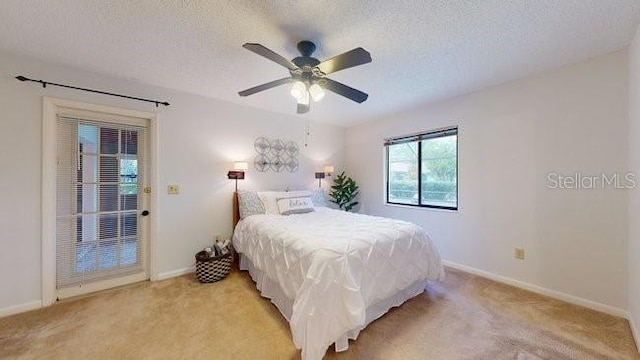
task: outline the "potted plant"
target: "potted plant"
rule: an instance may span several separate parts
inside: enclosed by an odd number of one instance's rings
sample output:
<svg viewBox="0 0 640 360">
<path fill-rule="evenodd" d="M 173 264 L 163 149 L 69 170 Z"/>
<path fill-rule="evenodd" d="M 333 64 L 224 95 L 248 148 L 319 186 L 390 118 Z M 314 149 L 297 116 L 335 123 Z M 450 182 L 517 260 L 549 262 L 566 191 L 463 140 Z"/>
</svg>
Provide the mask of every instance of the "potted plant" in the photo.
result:
<svg viewBox="0 0 640 360">
<path fill-rule="evenodd" d="M 355 181 L 350 177 L 346 176 L 344 172 L 336 176 L 331 187 L 330 197 L 330 201 L 336 204 L 341 209 L 347 211 L 351 211 L 358 203 L 355 199 L 358 194 L 358 190 L 359 188 Z"/>
</svg>

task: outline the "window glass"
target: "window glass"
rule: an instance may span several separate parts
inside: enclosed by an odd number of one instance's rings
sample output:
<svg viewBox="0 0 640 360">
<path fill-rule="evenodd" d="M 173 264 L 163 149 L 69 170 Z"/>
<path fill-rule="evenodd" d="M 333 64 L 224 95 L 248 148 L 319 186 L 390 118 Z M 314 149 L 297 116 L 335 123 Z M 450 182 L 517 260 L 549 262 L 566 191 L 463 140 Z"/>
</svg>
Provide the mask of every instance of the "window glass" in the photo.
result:
<svg viewBox="0 0 640 360">
<path fill-rule="evenodd" d="M 388 202 L 404 204 L 418 204 L 418 146 L 417 142 L 412 142 L 388 146 Z"/>
<path fill-rule="evenodd" d="M 421 160 L 422 164 L 421 171 L 421 203 L 424 205 L 430 205 L 448 207 L 457 207 L 457 156 L 456 141 L 457 135 L 435 138 L 422 141 L 421 148 Z"/>
</svg>

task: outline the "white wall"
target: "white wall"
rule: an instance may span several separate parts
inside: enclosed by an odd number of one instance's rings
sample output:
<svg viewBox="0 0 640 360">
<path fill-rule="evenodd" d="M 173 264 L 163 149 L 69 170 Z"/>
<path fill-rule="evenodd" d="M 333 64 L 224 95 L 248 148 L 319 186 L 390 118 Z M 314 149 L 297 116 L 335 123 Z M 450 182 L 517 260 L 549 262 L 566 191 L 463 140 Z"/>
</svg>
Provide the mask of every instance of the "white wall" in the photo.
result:
<svg viewBox="0 0 640 360">
<path fill-rule="evenodd" d="M 627 172 L 627 52 L 622 51 L 558 69 L 544 74 L 462 96 L 446 102 L 421 107 L 351 128 L 347 132 L 347 169 L 361 185 L 363 212 L 404 219 L 420 224 L 429 232 L 445 260 L 602 304 L 622 313 L 627 309 L 627 190 L 552 190 L 547 188 L 549 172 L 593 174 Z M 384 160 L 383 139 L 452 125 L 459 125 L 459 211 L 453 212 L 384 205 Z M 525 247 L 526 261 L 513 258 L 514 247 Z"/>
<path fill-rule="evenodd" d="M 640 188 L 629 192 L 629 238 L 628 261 L 628 284 L 630 321 L 636 340 L 636 344 L 640 347 L 640 334 L 638 326 L 640 319 L 640 208 Z M 629 170 L 640 174 L 640 30 L 638 30 L 629 49 Z"/>
<path fill-rule="evenodd" d="M 318 186 L 312 174 L 326 164 L 334 164 L 337 170 L 342 168 L 345 129 L 311 122 L 308 147 L 304 148 L 305 119 L 292 116 L 286 116 L 124 80 L 37 62 L 0 53 L 0 117 L 0 187 L 3 193 L 0 210 L 0 315 L 41 300 L 41 131 L 43 95 L 139 110 L 157 112 L 159 116 L 159 139 L 158 200 L 159 208 L 155 216 L 158 224 L 157 253 L 158 273 L 168 273 L 190 266 L 194 261 L 193 254 L 210 242 L 214 234 L 230 235 L 232 224 L 232 196 L 235 183 L 225 177 L 234 160 L 248 160 L 251 164 L 255 154 L 253 143 L 257 136 L 295 140 L 301 148 L 299 172 L 295 173 L 260 173 L 250 169 L 245 180 L 239 182 L 239 188 L 286 189 L 308 188 Z M 169 101 L 171 106 L 166 108 L 144 103 L 52 87 L 45 89 L 34 83 L 22 83 L 14 79 L 16 75 L 92 88 Z M 167 184 L 179 184 L 181 193 L 176 196 L 165 195 Z"/>
</svg>

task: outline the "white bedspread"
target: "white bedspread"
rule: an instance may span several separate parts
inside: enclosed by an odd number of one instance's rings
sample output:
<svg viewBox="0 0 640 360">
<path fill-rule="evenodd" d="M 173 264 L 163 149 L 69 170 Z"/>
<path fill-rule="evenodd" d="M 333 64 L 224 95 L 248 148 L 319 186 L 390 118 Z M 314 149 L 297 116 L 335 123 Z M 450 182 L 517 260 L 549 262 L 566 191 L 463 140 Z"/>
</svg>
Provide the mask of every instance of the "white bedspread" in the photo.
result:
<svg viewBox="0 0 640 360">
<path fill-rule="evenodd" d="M 422 228 L 412 223 L 385 218 L 357 214 L 317 207 L 315 212 L 288 216 L 274 215 L 252 215 L 239 222 L 233 236 L 234 248 L 250 259 L 254 265 L 273 280 L 278 282 L 286 296 L 294 301 L 290 325 L 295 345 L 302 350 L 302 357 L 306 360 L 321 359 L 330 345 L 350 330 L 361 328 L 365 323 L 365 308 L 390 297 L 419 280 L 441 278 L 444 274 L 439 254 Z"/>
</svg>

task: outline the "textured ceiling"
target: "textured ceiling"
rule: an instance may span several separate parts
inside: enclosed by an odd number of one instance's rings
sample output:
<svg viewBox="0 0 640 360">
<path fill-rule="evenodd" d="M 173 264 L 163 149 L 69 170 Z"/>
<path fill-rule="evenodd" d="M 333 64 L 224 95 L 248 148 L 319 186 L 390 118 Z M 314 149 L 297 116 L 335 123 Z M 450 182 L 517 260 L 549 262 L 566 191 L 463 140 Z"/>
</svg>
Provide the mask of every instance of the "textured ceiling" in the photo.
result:
<svg viewBox="0 0 640 360">
<path fill-rule="evenodd" d="M 423 103 L 433 102 L 624 48 L 629 44 L 640 18 L 640 0 L 513 0 L 462 1 L 440 0 L 277 1 L 117 0 L 2 0 L 0 7 L 0 50 L 142 82 L 287 114 L 295 114 L 295 101 L 289 94 L 289 85 L 244 98 L 238 96 L 237 91 L 289 75 L 287 70 L 242 48 L 244 42 L 258 42 L 288 58 L 298 56 L 295 43 L 306 38 L 317 43 L 318 49 L 314 56 L 322 60 L 360 46 L 371 52 L 373 63 L 335 73 L 331 78 L 369 93 L 369 100 L 360 105 L 330 93 L 321 102 L 312 104 L 311 113 L 299 116 L 347 126 Z"/>
</svg>

